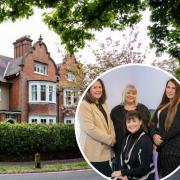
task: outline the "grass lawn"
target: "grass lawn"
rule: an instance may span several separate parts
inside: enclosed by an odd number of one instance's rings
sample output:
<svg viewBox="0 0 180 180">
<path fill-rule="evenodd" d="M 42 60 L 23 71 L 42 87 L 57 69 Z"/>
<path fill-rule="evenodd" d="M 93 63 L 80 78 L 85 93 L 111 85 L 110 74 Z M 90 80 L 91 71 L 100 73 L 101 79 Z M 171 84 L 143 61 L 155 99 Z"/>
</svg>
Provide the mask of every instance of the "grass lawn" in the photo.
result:
<svg viewBox="0 0 180 180">
<path fill-rule="evenodd" d="M 10 173 L 17 172 L 15 173 L 26 172 L 45 172 L 52 171 L 69 170 L 78 169 L 89 168 L 90 166 L 85 162 L 75 162 L 71 163 L 58 164 L 48 165 L 42 165 L 42 167 L 40 168 L 35 168 L 31 166 L 22 166 L 24 167 L 20 166 L 0 166 L 0 173 Z"/>
</svg>

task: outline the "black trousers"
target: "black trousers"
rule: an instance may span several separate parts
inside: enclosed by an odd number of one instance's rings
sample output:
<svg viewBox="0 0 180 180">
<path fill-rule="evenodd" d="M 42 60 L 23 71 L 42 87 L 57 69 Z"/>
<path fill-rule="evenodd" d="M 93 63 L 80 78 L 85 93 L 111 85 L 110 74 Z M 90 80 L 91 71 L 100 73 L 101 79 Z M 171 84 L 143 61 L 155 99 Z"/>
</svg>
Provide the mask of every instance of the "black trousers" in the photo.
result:
<svg viewBox="0 0 180 180">
<path fill-rule="evenodd" d="M 167 176 L 169 174 L 175 170 L 180 164 L 180 157 L 175 156 L 171 155 L 163 156 L 159 155 L 158 160 L 158 168 L 159 172 L 162 176 L 163 177 Z"/>
<path fill-rule="evenodd" d="M 106 161 L 102 162 L 91 162 L 91 163 L 99 172 L 108 177 L 111 177 L 112 171 L 112 170 L 109 164 L 109 161 Z"/>
</svg>

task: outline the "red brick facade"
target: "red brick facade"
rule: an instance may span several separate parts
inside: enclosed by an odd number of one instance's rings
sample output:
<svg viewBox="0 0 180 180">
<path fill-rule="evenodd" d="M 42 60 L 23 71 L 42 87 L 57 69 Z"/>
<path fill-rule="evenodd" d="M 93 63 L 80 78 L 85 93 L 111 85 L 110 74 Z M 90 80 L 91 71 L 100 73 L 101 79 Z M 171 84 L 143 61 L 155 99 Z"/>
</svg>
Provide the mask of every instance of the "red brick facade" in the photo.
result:
<svg viewBox="0 0 180 180">
<path fill-rule="evenodd" d="M 9 109 L 3 109 L 1 106 L 0 113 L 0 120 L 13 119 L 14 115 L 16 118 L 16 122 L 37 122 L 41 123 L 45 122 L 48 123 L 52 122 L 70 123 L 69 118 L 72 124 L 73 123 L 78 100 L 80 93 L 80 89 L 78 83 L 81 83 L 79 75 L 77 73 L 81 65 L 79 62 L 77 62 L 74 56 L 69 56 L 63 59 L 63 64 L 56 65 L 52 58 L 51 58 L 46 46 L 41 37 L 40 37 L 38 41 L 32 45 L 32 41 L 28 35 L 18 39 L 14 43 L 14 58 L 10 58 L 0 55 L 0 81 L 0 83 L 3 75 L 4 83 L 8 83 L 9 99 Z M 5 64 L 3 67 L 1 64 Z"/>
<path fill-rule="evenodd" d="M 55 63 L 50 56 L 50 54 L 47 49 L 46 45 L 44 43 L 41 37 L 32 47 L 31 43 L 32 41 L 27 35 L 15 41 L 14 46 L 14 56 L 15 56 L 13 60 L 9 62 L 9 66 L 5 78 L 11 83 L 10 87 L 9 104 L 9 111 L 12 112 L 17 111 L 21 113 L 20 120 L 18 115 L 18 121 L 23 122 L 28 122 L 30 116 L 46 116 L 50 117 L 53 116 L 57 118 L 57 102 L 53 102 L 51 103 L 46 101 L 42 102 L 34 101 L 36 102 L 30 102 L 30 96 L 33 92 L 30 91 L 31 85 L 30 87 L 30 82 L 34 82 L 37 84 L 36 88 L 39 87 L 41 88 L 41 83 L 43 83 L 45 90 L 45 98 L 48 98 L 50 89 L 50 84 L 54 91 L 56 90 L 58 75 L 57 67 Z M 37 71 L 46 71 L 43 69 L 47 69 L 47 74 L 40 73 L 35 71 L 36 64 L 39 64 L 40 68 L 41 69 Z M 35 92 L 36 94 L 39 92 Z M 41 95 L 41 91 L 39 94 Z"/>
<path fill-rule="evenodd" d="M 82 88 L 78 85 L 82 78 L 78 72 L 78 71 L 81 66 L 81 64 L 76 60 L 75 56 L 68 56 L 63 59 L 63 63 L 62 63 L 58 65 L 58 69 L 60 76 L 59 84 L 60 90 L 59 102 L 60 102 L 59 108 L 60 114 L 60 122 L 69 123 L 74 123 L 75 112 L 78 104 L 73 102 L 74 96 L 73 92 L 77 92 L 79 97 L 77 97 L 79 100 L 81 89 Z M 66 97 L 66 95 L 67 91 L 71 92 L 71 100 L 68 100 L 72 102 L 68 104 L 66 102 L 68 97 Z M 68 78 L 68 74 L 69 72 L 71 76 L 69 77 Z"/>
</svg>

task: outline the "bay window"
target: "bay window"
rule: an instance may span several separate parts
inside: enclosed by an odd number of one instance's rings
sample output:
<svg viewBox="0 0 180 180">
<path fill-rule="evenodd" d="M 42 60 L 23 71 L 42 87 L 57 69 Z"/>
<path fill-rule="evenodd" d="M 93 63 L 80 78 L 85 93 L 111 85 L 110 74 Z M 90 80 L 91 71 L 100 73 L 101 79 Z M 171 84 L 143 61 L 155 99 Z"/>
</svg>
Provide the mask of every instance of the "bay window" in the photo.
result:
<svg viewBox="0 0 180 180">
<path fill-rule="evenodd" d="M 72 89 L 65 89 L 64 92 L 64 104 L 67 108 L 67 106 L 72 106 L 77 105 L 80 98 L 80 91 Z"/>
<path fill-rule="evenodd" d="M 29 84 L 29 102 L 32 103 L 47 102 L 52 103 L 56 103 L 56 83 L 43 81 L 30 81 Z"/>
</svg>

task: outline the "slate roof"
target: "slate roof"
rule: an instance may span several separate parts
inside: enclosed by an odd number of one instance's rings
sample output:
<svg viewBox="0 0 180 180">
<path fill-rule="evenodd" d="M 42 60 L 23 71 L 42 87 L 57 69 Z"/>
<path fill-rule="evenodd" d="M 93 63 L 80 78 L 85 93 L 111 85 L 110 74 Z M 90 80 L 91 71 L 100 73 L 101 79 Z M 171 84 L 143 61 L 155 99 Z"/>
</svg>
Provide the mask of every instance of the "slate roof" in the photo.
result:
<svg viewBox="0 0 180 180">
<path fill-rule="evenodd" d="M 13 61 L 10 62 L 6 71 L 5 76 L 6 77 L 13 75 L 16 75 L 21 69 L 20 65 L 22 64 L 22 61 L 24 57 L 22 56 L 18 58 L 13 60 Z"/>
<path fill-rule="evenodd" d="M 0 55 L 0 81 L 3 82 L 7 82 L 4 78 L 5 72 L 9 63 L 14 59 L 6 56 Z"/>
</svg>

